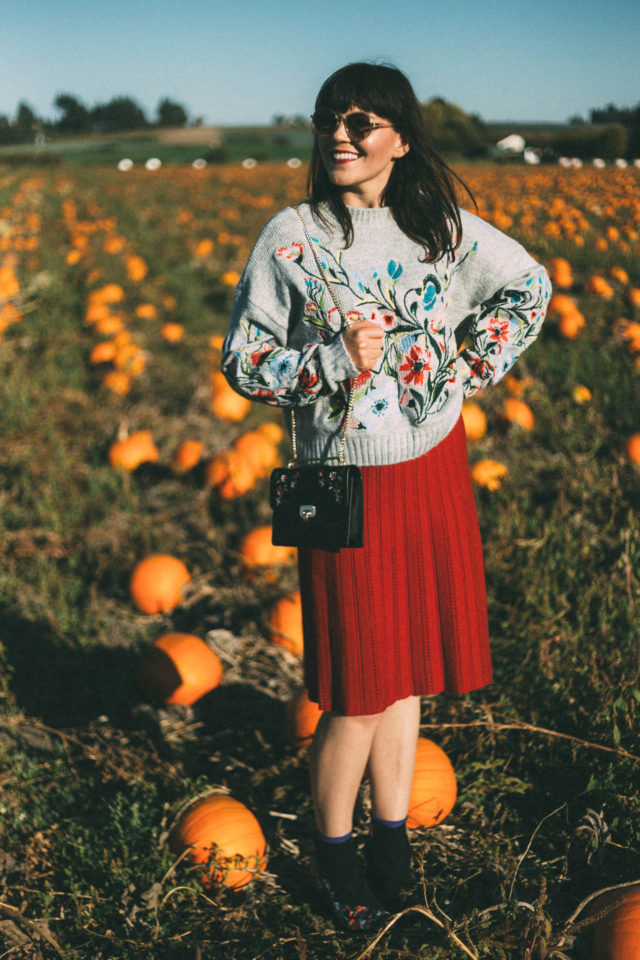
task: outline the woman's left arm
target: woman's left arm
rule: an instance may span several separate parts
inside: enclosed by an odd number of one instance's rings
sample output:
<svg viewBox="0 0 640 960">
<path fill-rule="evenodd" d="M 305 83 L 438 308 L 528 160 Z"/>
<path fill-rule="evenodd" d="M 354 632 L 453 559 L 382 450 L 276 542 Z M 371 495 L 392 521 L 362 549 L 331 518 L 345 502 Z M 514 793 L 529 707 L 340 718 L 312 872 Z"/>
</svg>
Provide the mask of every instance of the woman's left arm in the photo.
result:
<svg viewBox="0 0 640 960">
<path fill-rule="evenodd" d="M 550 280 L 544 267 L 537 265 L 503 286 L 477 306 L 461 323 L 465 330 L 464 344 L 454 364 L 461 377 L 465 397 L 469 397 L 488 385 L 499 381 L 514 363 L 517 358 L 537 337 L 545 316 L 551 292 Z"/>
</svg>

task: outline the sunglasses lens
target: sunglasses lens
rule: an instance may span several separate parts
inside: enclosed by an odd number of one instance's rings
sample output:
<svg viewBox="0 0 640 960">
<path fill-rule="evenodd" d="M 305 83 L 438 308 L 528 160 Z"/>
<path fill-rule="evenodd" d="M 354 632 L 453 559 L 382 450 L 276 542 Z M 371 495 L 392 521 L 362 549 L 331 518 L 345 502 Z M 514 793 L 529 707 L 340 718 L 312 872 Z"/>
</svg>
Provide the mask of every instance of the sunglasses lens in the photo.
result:
<svg viewBox="0 0 640 960">
<path fill-rule="evenodd" d="M 339 118 L 333 111 L 325 108 L 316 111 L 312 116 L 312 124 L 317 133 L 327 135 L 334 133 L 338 126 L 339 122 Z"/>
<path fill-rule="evenodd" d="M 362 140 L 371 132 L 372 126 L 370 117 L 364 113 L 351 113 L 345 119 L 345 125 L 348 132 L 354 140 Z"/>
</svg>

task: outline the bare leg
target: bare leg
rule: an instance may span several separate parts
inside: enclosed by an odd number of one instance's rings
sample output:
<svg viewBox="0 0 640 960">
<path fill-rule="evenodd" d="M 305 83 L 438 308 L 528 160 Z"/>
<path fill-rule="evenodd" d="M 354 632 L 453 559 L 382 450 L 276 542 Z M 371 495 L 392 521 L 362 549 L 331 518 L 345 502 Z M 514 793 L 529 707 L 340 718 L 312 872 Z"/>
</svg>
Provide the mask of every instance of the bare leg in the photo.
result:
<svg viewBox="0 0 640 960">
<path fill-rule="evenodd" d="M 368 770 L 371 786 L 373 815 L 380 819 L 395 821 L 404 818 L 407 814 L 412 782 L 420 720 L 420 698 L 412 696 L 396 702 L 385 710 L 376 729 L 372 742 L 368 765 Z"/>
<path fill-rule="evenodd" d="M 376 733 L 384 714 L 350 717 L 325 713 L 321 718 L 315 733 L 310 756 L 311 783 L 317 827 L 320 833 L 330 836 L 343 836 L 351 831 L 354 806 Z"/>
</svg>

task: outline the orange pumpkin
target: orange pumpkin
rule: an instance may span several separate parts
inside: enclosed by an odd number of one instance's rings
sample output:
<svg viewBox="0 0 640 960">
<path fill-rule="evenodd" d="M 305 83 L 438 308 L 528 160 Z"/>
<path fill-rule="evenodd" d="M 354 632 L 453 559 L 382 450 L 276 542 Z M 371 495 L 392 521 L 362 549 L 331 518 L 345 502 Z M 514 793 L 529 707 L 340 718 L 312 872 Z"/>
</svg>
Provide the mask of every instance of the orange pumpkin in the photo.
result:
<svg viewBox="0 0 640 960">
<path fill-rule="evenodd" d="M 609 891 L 596 898 L 590 909 L 591 915 L 609 908 L 611 909 L 594 924 L 594 939 L 592 960 L 640 960 L 640 883 L 629 887 Z"/>
<path fill-rule="evenodd" d="M 269 616 L 269 628 L 271 636 L 273 642 L 285 648 L 295 655 L 303 655 L 303 636 L 301 598 L 300 593 L 296 592 L 280 599 L 272 607 Z"/>
<path fill-rule="evenodd" d="M 116 353 L 116 344 L 112 341 L 102 341 L 94 346 L 91 352 L 89 362 L 93 365 L 111 362 L 115 359 Z"/>
<path fill-rule="evenodd" d="M 575 386 L 572 392 L 572 396 L 575 402 L 579 404 L 584 404 L 590 402 L 592 398 L 591 390 L 584 385 L 579 384 Z"/>
<path fill-rule="evenodd" d="M 435 826 L 444 820 L 453 807 L 457 796 L 457 782 L 453 767 L 445 752 L 433 741 L 420 737 L 418 741 L 409 805 L 409 814 L 406 826 L 411 828 Z"/>
<path fill-rule="evenodd" d="M 237 498 L 252 489 L 255 484 L 256 476 L 254 471 L 246 459 L 234 451 L 216 455 L 209 463 L 206 470 L 206 479 L 209 486 L 216 488 L 219 495 L 222 499 L 229 500 Z"/>
<path fill-rule="evenodd" d="M 491 491 L 495 491 L 499 489 L 501 485 L 501 481 L 508 476 L 508 469 L 503 463 L 490 459 L 483 459 L 474 464 L 471 470 L 472 479 L 475 484 Z"/>
<path fill-rule="evenodd" d="M 211 409 L 214 414 L 222 420 L 231 420 L 233 423 L 244 419 L 249 412 L 251 405 L 251 401 L 237 393 L 228 384 L 224 388 L 219 381 L 219 385 L 215 388 L 211 402 Z"/>
<path fill-rule="evenodd" d="M 606 280 L 602 276 L 594 274 L 586 280 L 585 289 L 592 295 L 602 299 L 611 299 L 614 294 L 614 290 Z"/>
<path fill-rule="evenodd" d="M 311 701 L 306 690 L 302 690 L 292 697 L 287 704 L 286 713 L 286 727 L 288 740 L 292 747 L 297 748 L 308 744 L 312 738 L 323 712 L 317 703 Z"/>
<path fill-rule="evenodd" d="M 184 336 L 184 327 L 180 324 L 176 322 L 168 322 L 161 327 L 160 334 L 167 342 L 174 343 L 180 342 Z"/>
<path fill-rule="evenodd" d="M 625 450 L 628 457 L 633 463 L 640 464 L 640 433 L 635 433 L 627 439 L 625 446 Z"/>
<path fill-rule="evenodd" d="M 110 448 L 108 456 L 110 464 L 114 467 L 132 471 L 136 469 L 142 462 L 157 462 L 159 458 L 158 451 L 152 438 L 151 430 L 144 430 L 133 433 L 126 439 L 114 442 Z"/>
<path fill-rule="evenodd" d="M 176 557 L 164 554 L 149 555 L 137 564 L 130 578 L 130 593 L 133 600 L 143 613 L 153 614 L 170 612 L 179 604 L 184 586 L 191 580 L 190 575 L 184 563 Z"/>
<path fill-rule="evenodd" d="M 263 571 L 270 579 L 274 574 L 274 568 L 290 562 L 295 555 L 295 547 L 277 546 L 272 543 L 272 530 L 271 525 L 256 527 L 244 537 L 240 547 L 240 553 L 244 566 L 250 571 Z"/>
<path fill-rule="evenodd" d="M 198 440 L 184 440 L 177 449 L 174 454 L 170 464 L 172 472 L 176 474 L 181 474 L 189 471 L 199 464 L 204 447 L 204 444 Z"/>
<path fill-rule="evenodd" d="M 509 397 L 505 402 L 502 411 L 504 418 L 513 423 L 517 424 L 527 431 L 532 430 L 535 423 L 533 414 L 527 403 L 514 397 Z"/>
<path fill-rule="evenodd" d="M 556 257 L 551 259 L 549 270 L 550 277 L 555 288 L 562 289 L 569 289 L 573 284 L 572 268 L 568 260 L 560 257 Z"/>
<path fill-rule="evenodd" d="M 255 430 L 242 435 L 234 442 L 234 451 L 244 457 L 252 469 L 256 477 L 265 477 L 277 464 L 278 459 L 276 446 L 261 431 Z"/>
<path fill-rule="evenodd" d="M 206 864 L 206 871 L 201 878 L 203 886 L 208 887 L 212 884 L 222 884 L 236 890 L 246 886 L 256 874 L 266 869 L 266 842 L 260 826 L 254 814 L 243 804 L 229 796 L 221 794 L 211 794 L 188 807 L 170 833 L 170 847 L 177 855 L 189 848 L 189 858 L 193 864 Z"/>
<path fill-rule="evenodd" d="M 558 331 L 563 338 L 571 340 L 575 339 L 586 324 L 583 314 L 577 310 L 560 315 L 558 321 Z"/>
<path fill-rule="evenodd" d="M 476 403 L 464 402 L 462 406 L 462 415 L 467 439 L 472 442 L 480 440 L 486 434 L 487 421 L 485 413 Z"/>
<path fill-rule="evenodd" d="M 151 697 L 172 704 L 191 705 L 220 684 L 223 671 L 220 659 L 197 635 L 175 632 L 170 632 L 159 637 L 147 652 L 140 663 L 137 676 L 139 685 Z"/>
<path fill-rule="evenodd" d="M 130 372 L 121 370 L 111 370 L 105 376 L 103 382 L 104 386 L 112 392 L 119 396 L 126 396 L 129 392 L 131 388 L 132 377 Z"/>
<path fill-rule="evenodd" d="M 261 424 L 256 428 L 258 432 L 264 435 L 270 440 L 272 444 L 277 445 L 281 442 L 284 432 L 280 425 L 272 421 L 268 421 Z"/>
</svg>

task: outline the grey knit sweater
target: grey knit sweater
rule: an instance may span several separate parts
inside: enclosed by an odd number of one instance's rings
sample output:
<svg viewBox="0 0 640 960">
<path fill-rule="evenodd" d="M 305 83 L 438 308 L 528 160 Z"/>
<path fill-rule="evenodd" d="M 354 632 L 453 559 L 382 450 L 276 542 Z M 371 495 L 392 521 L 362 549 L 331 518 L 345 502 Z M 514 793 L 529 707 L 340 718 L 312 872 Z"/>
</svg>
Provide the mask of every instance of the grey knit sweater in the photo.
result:
<svg viewBox="0 0 640 960">
<path fill-rule="evenodd" d="M 295 210 L 287 207 L 268 222 L 255 245 L 236 291 L 230 324 L 223 348 L 222 369 L 234 389 L 253 400 L 295 409 L 299 458 L 337 456 L 349 387 L 354 395 L 353 413 L 346 436 L 345 461 L 362 465 L 387 464 L 416 458 L 439 443 L 457 423 L 463 399 L 485 386 L 498 381 L 539 333 L 551 292 L 547 272 L 517 243 L 473 214 L 461 210 L 463 233 L 459 250 L 435 263 L 424 263 L 424 250 L 399 229 L 389 208 L 350 208 L 354 229 L 354 243 L 346 249 L 335 220 L 330 230 L 313 218 L 309 204 L 299 208 L 341 305 L 349 319 L 367 318 L 385 329 L 384 351 L 373 369 L 359 374 L 343 344 L 341 318 L 328 292 Z M 455 330 L 464 320 L 464 348 L 458 353 Z"/>
</svg>

